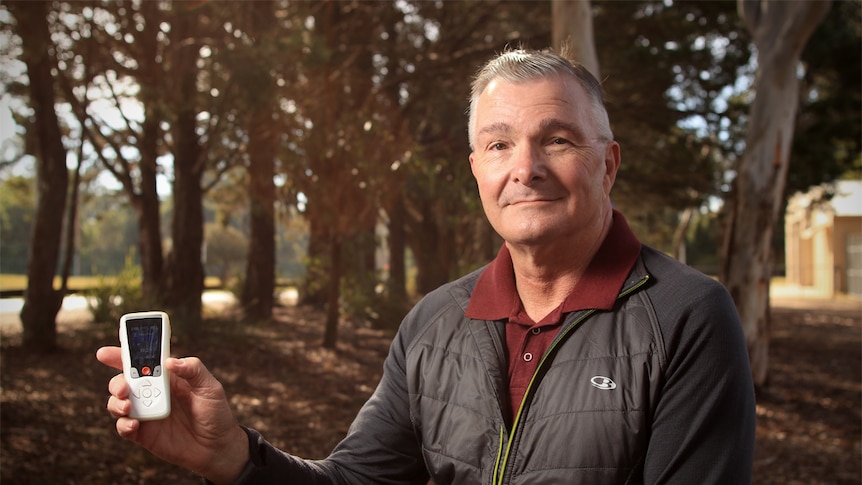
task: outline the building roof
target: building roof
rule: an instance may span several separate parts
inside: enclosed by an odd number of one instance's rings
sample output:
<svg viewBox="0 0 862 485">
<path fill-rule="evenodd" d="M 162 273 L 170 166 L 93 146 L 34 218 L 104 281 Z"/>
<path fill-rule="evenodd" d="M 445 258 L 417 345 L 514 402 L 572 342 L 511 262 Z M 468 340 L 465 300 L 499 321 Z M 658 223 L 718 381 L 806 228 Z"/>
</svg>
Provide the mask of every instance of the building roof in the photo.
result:
<svg viewBox="0 0 862 485">
<path fill-rule="evenodd" d="M 862 180 L 840 180 L 834 183 L 811 187 L 808 192 L 795 194 L 790 200 L 788 206 L 788 212 L 805 211 L 818 208 L 829 210 L 834 216 L 845 217 L 862 216 Z M 829 194 L 834 194 L 830 199 Z"/>
<path fill-rule="evenodd" d="M 862 180 L 842 180 L 837 183 L 834 197 L 831 200 L 832 207 L 836 216 L 862 216 Z"/>
</svg>

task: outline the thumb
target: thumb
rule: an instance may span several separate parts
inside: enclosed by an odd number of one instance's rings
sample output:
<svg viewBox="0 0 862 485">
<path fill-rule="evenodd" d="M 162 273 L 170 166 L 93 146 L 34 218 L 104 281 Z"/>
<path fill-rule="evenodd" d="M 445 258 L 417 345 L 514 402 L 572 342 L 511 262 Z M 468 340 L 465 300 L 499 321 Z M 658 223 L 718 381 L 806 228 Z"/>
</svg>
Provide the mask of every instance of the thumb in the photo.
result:
<svg viewBox="0 0 862 485">
<path fill-rule="evenodd" d="M 96 353 L 96 358 L 102 363 L 110 367 L 120 370 L 122 370 L 122 366 L 121 351 L 119 347 L 113 346 L 106 346 L 98 349 Z"/>
<path fill-rule="evenodd" d="M 166 362 L 166 367 L 168 371 L 187 381 L 192 388 L 212 388 L 220 385 L 217 380 L 209 371 L 199 358 L 195 357 L 188 357 L 184 358 L 169 358 Z"/>
</svg>

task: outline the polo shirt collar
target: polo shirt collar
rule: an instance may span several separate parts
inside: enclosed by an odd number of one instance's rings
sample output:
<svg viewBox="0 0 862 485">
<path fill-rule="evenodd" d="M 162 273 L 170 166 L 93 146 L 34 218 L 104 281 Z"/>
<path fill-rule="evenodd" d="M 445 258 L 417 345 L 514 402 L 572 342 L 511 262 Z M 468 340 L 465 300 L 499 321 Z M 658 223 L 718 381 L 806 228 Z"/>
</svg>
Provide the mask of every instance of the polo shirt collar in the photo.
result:
<svg viewBox="0 0 862 485">
<path fill-rule="evenodd" d="M 624 283 L 640 252 L 641 244 L 631 230 L 622 214 L 614 210 L 611 228 L 584 274 L 562 305 L 562 313 L 585 309 L 611 310 Z M 513 314 L 513 302 L 520 306 L 520 300 L 517 296 L 512 259 L 507 247 L 504 243 L 496 257 L 479 277 L 472 293 L 465 314 L 468 318 L 484 320 L 504 320 Z"/>
</svg>

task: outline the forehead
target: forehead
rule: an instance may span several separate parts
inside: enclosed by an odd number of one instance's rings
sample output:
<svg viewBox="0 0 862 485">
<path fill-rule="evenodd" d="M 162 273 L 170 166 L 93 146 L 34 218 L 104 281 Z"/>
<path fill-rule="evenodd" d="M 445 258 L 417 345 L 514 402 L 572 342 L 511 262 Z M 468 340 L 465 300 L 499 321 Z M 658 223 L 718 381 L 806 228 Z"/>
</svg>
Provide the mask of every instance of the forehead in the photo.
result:
<svg viewBox="0 0 862 485">
<path fill-rule="evenodd" d="M 593 125 L 592 103 L 584 88 L 572 79 L 558 76 L 527 81 L 513 82 L 498 78 L 490 82 L 478 98 L 476 108 L 476 122 L 477 134 L 503 127 L 534 130 L 555 126 L 548 120 L 557 120 L 569 125 L 586 128 Z"/>
</svg>

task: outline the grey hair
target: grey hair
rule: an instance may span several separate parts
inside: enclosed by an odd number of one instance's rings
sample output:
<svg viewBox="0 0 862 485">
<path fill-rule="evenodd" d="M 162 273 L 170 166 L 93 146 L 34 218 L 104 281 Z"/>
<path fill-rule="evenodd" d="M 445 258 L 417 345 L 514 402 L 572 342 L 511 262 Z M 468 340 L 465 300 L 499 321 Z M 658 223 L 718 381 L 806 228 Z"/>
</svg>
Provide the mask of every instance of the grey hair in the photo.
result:
<svg viewBox="0 0 862 485">
<path fill-rule="evenodd" d="M 490 83 L 498 78 L 515 84 L 558 76 L 571 77 L 582 86 L 592 101 L 594 118 L 600 136 L 612 141 L 613 137 L 605 104 L 604 94 L 601 84 L 584 66 L 565 57 L 548 51 L 517 49 L 506 51 L 491 59 L 478 71 L 472 83 L 469 110 L 468 138 L 471 149 L 475 149 L 476 107 L 480 96 Z"/>
</svg>

